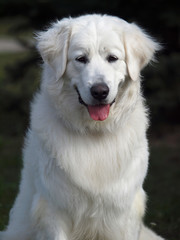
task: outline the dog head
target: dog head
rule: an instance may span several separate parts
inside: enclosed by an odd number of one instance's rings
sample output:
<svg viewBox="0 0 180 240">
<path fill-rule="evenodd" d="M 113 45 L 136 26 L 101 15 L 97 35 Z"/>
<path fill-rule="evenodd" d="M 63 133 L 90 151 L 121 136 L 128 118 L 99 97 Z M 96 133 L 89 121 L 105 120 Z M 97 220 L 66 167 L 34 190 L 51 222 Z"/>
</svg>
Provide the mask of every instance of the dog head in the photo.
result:
<svg viewBox="0 0 180 240">
<path fill-rule="evenodd" d="M 134 83 L 138 81 L 142 69 L 149 61 L 153 59 L 154 53 L 159 49 L 159 45 L 146 34 L 136 24 L 130 24 L 123 20 L 115 17 L 96 15 L 87 15 L 76 18 L 66 18 L 54 24 L 48 31 L 39 33 L 37 47 L 45 63 L 45 70 L 48 76 L 44 81 L 48 84 L 54 85 L 60 100 L 62 107 L 64 102 L 69 100 L 71 95 L 71 103 L 68 103 L 69 109 L 69 114 L 81 108 L 81 113 L 85 114 L 86 119 L 90 118 L 96 121 L 102 121 L 108 119 L 113 105 L 117 105 L 117 101 L 120 101 L 119 96 L 119 91 L 127 80 L 132 83 L 127 85 L 140 86 Z M 70 95 L 62 100 L 62 96 L 65 96 L 61 91 L 66 91 L 66 96 Z"/>
</svg>

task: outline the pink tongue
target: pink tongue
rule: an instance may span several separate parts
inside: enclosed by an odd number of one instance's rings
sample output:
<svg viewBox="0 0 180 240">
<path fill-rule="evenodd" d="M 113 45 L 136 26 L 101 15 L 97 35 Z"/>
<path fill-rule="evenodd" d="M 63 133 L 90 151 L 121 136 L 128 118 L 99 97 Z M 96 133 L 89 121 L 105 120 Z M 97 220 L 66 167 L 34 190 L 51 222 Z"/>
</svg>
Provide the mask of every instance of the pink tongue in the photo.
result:
<svg viewBox="0 0 180 240">
<path fill-rule="evenodd" d="M 108 105 L 101 105 L 89 106 L 87 107 L 90 115 L 92 119 L 98 121 L 102 121 L 106 119 L 108 117 L 110 108 L 110 104 L 106 104 Z"/>
</svg>

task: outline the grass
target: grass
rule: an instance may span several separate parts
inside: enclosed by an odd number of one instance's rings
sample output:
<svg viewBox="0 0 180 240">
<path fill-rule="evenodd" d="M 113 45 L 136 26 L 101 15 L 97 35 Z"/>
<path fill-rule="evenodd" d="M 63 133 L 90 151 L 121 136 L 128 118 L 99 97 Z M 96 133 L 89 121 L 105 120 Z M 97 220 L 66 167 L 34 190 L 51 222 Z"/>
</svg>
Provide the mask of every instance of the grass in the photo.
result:
<svg viewBox="0 0 180 240">
<path fill-rule="evenodd" d="M 12 206 L 13 202 L 18 190 L 18 184 L 20 175 L 21 159 L 20 148 L 21 150 L 22 139 L 19 137 L 10 138 L 10 137 L 1 136 L 0 151 L 1 149 L 0 160 L 0 217 L 0 225 L 1 229 L 4 228 L 7 223 L 8 219 L 9 211 Z"/>
<path fill-rule="evenodd" d="M 180 222 L 180 210 L 179 205 L 180 197 L 180 193 L 178 190 L 178 184 L 180 177 L 180 171 L 179 173 L 180 164 L 179 160 L 180 146 L 169 146 L 167 141 L 167 144 L 161 144 L 157 146 L 152 141 L 151 150 L 151 155 L 150 160 L 149 173 L 144 186 L 149 196 L 148 201 L 147 215 L 145 220 L 147 224 L 157 232 L 163 236 L 170 240 L 176 240 L 180 239 L 180 234 L 179 230 Z"/>
</svg>

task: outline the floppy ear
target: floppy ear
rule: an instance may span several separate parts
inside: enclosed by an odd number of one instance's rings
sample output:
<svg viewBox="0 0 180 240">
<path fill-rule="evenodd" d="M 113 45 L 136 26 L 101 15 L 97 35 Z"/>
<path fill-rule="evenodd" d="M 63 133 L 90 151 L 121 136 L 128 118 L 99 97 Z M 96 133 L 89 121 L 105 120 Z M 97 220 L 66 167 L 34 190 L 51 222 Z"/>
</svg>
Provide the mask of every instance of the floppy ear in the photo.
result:
<svg viewBox="0 0 180 240">
<path fill-rule="evenodd" d="M 139 78 L 140 73 L 141 69 L 147 65 L 150 60 L 153 60 L 154 53 L 158 50 L 160 49 L 160 45 L 157 43 L 141 29 L 136 25 L 133 23 L 128 25 L 130 26 L 129 27 L 125 33 L 125 39 L 126 59 L 128 72 L 131 79 L 135 81 Z"/>
<path fill-rule="evenodd" d="M 56 77 L 56 81 L 60 79 L 64 73 L 66 68 L 67 60 L 68 43 L 70 32 L 70 20 L 66 18 L 62 20 L 57 22 L 50 27 L 49 30 L 43 32 L 39 32 L 37 35 L 37 48 L 41 55 L 45 63 L 49 64 L 54 71 Z"/>
</svg>

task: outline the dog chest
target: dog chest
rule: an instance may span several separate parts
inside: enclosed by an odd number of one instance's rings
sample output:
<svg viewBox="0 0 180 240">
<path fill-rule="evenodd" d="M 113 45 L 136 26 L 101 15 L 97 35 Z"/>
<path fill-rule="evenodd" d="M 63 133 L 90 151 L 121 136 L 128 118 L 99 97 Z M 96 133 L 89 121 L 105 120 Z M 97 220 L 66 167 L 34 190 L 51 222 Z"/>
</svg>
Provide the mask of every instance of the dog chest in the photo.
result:
<svg viewBox="0 0 180 240">
<path fill-rule="evenodd" d="M 135 156 L 139 155 L 139 148 L 135 146 L 133 142 L 128 139 L 123 138 L 123 130 L 120 138 L 115 135 L 89 136 L 65 135 L 61 140 L 61 144 L 58 149 L 56 153 L 56 160 L 59 167 L 63 169 L 78 186 L 82 187 L 91 191 L 99 192 L 103 189 L 119 182 L 126 176 L 129 170 L 133 174 L 134 169 L 139 167 L 142 156 Z M 138 159 L 131 164 L 133 157 Z M 146 152 L 146 145 L 144 148 Z M 140 153 L 141 152 L 143 154 L 141 149 Z"/>
</svg>

